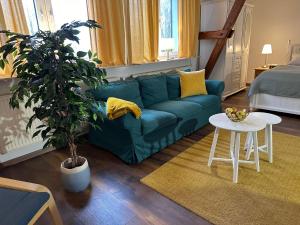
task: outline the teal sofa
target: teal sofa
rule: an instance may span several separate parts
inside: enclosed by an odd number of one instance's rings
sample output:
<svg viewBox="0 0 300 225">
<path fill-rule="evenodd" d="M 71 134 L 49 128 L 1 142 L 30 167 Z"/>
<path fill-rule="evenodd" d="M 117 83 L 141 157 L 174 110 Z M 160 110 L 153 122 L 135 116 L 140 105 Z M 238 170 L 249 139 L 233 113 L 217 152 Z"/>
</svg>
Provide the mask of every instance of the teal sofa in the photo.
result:
<svg viewBox="0 0 300 225">
<path fill-rule="evenodd" d="M 115 97 L 135 102 L 142 110 L 142 115 L 140 119 L 137 119 L 130 113 L 120 118 L 113 120 L 108 120 L 106 116 L 106 111 L 105 107 L 96 109 L 103 113 L 104 121 L 98 121 L 101 129 L 96 129 L 91 127 L 89 134 L 89 140 L 91 144 L 107 149 L 127 163 L 132 164 L 138 163 L 155 153 L 185 136 L 208 124 L 208 120 L 211 115 L 221 112 L 221 96 L 224 89 L 224 82 L 213 80 L 207 80 L 206 84 L 208 95 L 202 95 L 180 98 L 180 84 L 179 75 L 175 72 L 166 74 L 141 76 L 134 79 L 124 81 L 112 82 L 105 86 L 92 92 L 97 101 L 106 101 L 108 97 Z"/>
</svg>

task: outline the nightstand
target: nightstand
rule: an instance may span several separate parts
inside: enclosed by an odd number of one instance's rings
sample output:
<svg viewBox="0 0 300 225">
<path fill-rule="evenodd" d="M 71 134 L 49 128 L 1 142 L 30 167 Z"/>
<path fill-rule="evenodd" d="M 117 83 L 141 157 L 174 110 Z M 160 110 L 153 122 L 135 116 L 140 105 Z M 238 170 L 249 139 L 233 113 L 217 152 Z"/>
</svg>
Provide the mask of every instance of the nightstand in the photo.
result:
<svg viewBox="0 0 300 225">
<path fill-rule="evenodd" d="M 268 67 L 258 67 L 254 69 L 255 71 L 255 77 L 253 78 L 255 78 L 259 75 L 261 75 L 259 74 L 265 71 L 271 69 Z"/>
</svg>

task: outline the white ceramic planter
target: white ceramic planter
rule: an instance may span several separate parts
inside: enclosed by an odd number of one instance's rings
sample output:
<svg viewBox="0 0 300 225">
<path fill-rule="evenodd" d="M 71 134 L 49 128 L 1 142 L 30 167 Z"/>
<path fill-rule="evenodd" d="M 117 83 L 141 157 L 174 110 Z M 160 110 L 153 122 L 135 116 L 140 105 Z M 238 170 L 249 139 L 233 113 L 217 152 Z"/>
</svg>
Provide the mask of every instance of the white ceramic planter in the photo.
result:
<svg viewBox="0 0 300 225">
<path fill-rule="evenodd" d="M 84 163 L 80 166 L 70 169 L 64 167 L 65 163 L 71 161 L 71 157 L 62 162 L 60 167 L 62 182 L 66 190 L 73 192 L 80 192 L 86 189 L 90 183 L 91 178 L 90 177 L 90 170 L 87 159 L 83 157 L 79 158 L 84 159 Z"/>
</svg>

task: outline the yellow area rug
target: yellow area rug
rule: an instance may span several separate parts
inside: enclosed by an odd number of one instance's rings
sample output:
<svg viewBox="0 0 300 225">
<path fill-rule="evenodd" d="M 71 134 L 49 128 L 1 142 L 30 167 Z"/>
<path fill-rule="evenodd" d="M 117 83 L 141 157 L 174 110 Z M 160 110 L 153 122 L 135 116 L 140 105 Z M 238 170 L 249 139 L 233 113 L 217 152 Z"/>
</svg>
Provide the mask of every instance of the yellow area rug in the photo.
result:
<svg viewBox="0 0 300 225">
<path fill-rule="evenodd" d="M 239 169 L 239 177 L 238 184 L 232 183 L 232 164 L 218 161 L 213 161 L 211 169 L 207 165 L 208 159 L 213 136 L 213 132 L 198 142 L 185 137 L 174 145 L 186 145 L 187 149 L 141 180 L 141 182 L 147 185 L 172 200 L 190 210 L 214 224 L 231 225 L 248 225 L 252 224 L 267 225 L 289 225 L 300 224 L 300 137 L 290 135 L 276 132 L 273 132 L 273 144 L 274 160 L 272 164 L 268 163 L 266 154 L 260 152 L 260 158 L 261 172 L 257 173 L 254 164 L 240 164 Z M 229 157 L 229 147 L 230 133 L 226 131 L 221 130 L 215 156 Z M 259 133 L 259 144 L 263 143 L 263 133 Z M 246 136 L 241 136 L 241 146 L 242 148 Z M 240 153 L 240 159 L 244 157 L 244 152 L 241 148 Z"/>
</svg>

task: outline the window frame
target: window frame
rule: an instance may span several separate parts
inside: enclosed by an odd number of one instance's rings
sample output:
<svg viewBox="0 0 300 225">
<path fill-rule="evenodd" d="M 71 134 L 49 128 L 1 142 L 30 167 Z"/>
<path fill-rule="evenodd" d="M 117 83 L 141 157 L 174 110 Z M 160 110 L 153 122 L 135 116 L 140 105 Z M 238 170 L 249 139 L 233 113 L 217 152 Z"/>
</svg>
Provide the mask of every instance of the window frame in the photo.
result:
<svg viewBox="0 0 300 225">
<path fill-rule="evenodd" d="M 162 50 L 160 45 L 162 37 L 161 34 L 161 5 L 159 5 L 159 12 L 160 10 L 159 17 L 159 48 L 158 59 L 161 61 L 171 60 L 178 59 L 178 35 L 179 37 L 178 30 L 178 0 L 169 0 L 171 9 L 170 11 L 171 23 L 171 37 L 166 37 L 169 38 L 173 38 L 175 43 L 175 48 L 171 51 L 169 51 L 169 58 L 167 57 L 168 53 L 168 50 Z"/>
<path fill-rule="evenodd" d="M 53 7 L 54 1 L 52 0 L 32 0 L 37 26 L 37 30 L 35 31 L 31 30 L 31 33 L 35 33 L 39 30 L 45 30 L 43 31 L 49 30 L 53 32 L 57 30 L 60 27 L 55 24 L 63 24 L 67 22 L 71 22 L 74 20 L 70 21 L 63 21 L 62 23 L 57 20 L 55 20 L 55 12 Z M 75 43 L 71 43 L 75 45 L 73 47 L 75 51 L 87 51 L 91 49 L 92 48 L 91 44 L 91 40 L 90 33 L 88 30 L 88 35 L 86 34 L 82 36 L 86 36 L 84 39 L 88 40 L 87 43 L 82 44 L 83 49 L 81 46 Z M 26 19 L 28 26 L 31 21 L 29 17 L 29 12 L 25 13 Z M 87 16 L 86 20 L 88 19 L 87 6 L 86 4 L 86 16 Z M 27 10 L 23 4 L 24 10 L 24 11 L 28 11 Z M 83 1 L 87 4 L 86 0 L 81 0 Z M 82 32 L 84 28 L 83 27 L 80 31 Z M 22 0 L 23 2 L 23 3 L 27 0 Z M 72 3 L 71 0 L 70 3 Z"/>
</svg>

